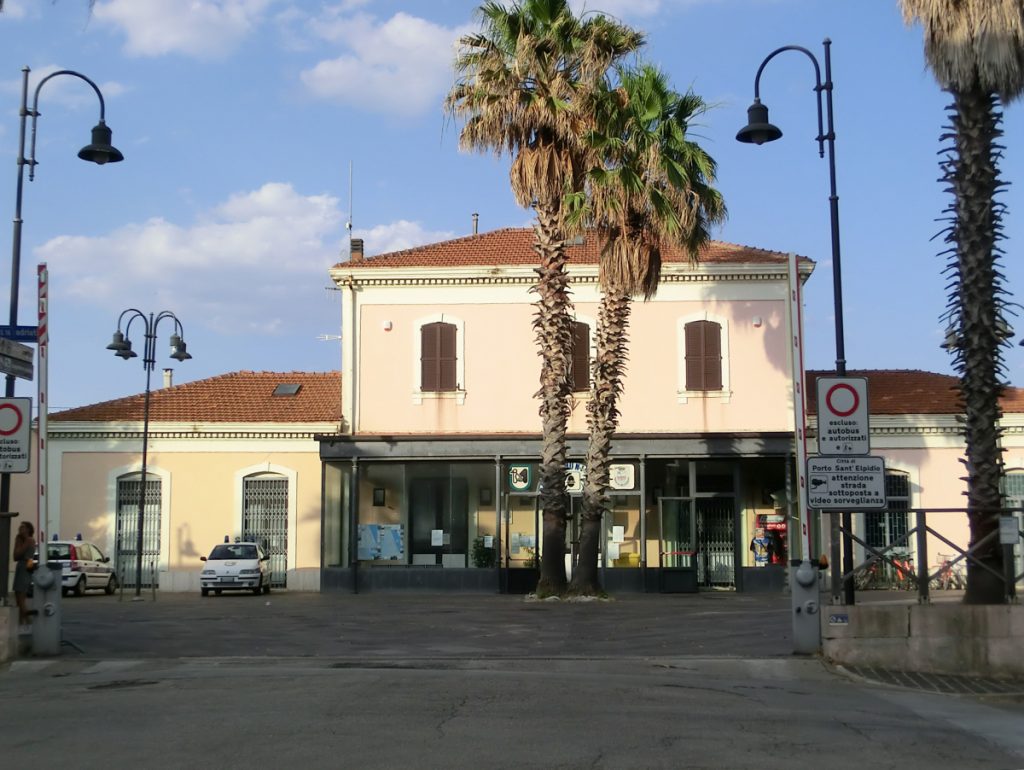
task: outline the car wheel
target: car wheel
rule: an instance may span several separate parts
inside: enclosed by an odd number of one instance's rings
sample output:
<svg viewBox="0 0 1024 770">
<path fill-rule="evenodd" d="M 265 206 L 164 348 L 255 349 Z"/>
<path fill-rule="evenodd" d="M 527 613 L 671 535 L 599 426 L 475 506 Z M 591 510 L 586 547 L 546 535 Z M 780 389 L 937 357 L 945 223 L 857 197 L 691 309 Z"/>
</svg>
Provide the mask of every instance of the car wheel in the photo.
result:
<svg viewBox="0 0 1024 770">
<path fill-rule="evenodd" d="M 215 594 L 219 596 L 222 594 L 222 589 L 216 588 L 218 589 L 214 589 Z"/>
<path fill-rule="evenodd" d="M 80 597 L 84 596 L 86 588 L 86 580 L 84 576 L 82 576 L 77 583 L 74 588 L 74 593 L 76 597 Z"/>
<path fill-rule="evenodd" d="M 117 588 L 117 581 L 115 577 L 111 576 L 108 581 L 106 585 L 104 590 L 107 595 L 111 595 L 114 594 Z"/>
<path fill-rule="evenodd" d="M 203 597 L 207 597 L 209 593 L 209 589 L 207 588 L 201 588 L 201 596 Z"/>
<path fill-rule="evenodd" d="M 256 587 L 252 589 L 254 595 L 260 595 L 263 591 L 263 587 L 262 578 L 260 584 Z"/>
<path fill-rule="evenodd" d="M 66 588 L 62 588 L 62 596 L 67 597 L 70 593 L 70 589 Z"/>
</svg>

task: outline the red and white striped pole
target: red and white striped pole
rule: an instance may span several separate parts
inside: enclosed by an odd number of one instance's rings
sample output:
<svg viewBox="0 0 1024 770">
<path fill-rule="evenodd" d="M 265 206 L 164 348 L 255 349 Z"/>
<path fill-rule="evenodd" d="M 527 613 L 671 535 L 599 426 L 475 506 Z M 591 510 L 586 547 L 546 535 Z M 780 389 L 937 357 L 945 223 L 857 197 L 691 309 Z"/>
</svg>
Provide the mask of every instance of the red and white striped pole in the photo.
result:
<svg viewBox="0 0 1024 770">
<path fill-rule="evenodd" d="M 37 531 L 42 538 L 44 529 L 50 529 L 47 492 L 48 480 L 47 446 L 48 416 L 48 272 L 46 263 L 40 263 L 37 268 L 38 308 L 38 328 L 37 332 L 38 354 L 38 490 Z"/>
</svg>

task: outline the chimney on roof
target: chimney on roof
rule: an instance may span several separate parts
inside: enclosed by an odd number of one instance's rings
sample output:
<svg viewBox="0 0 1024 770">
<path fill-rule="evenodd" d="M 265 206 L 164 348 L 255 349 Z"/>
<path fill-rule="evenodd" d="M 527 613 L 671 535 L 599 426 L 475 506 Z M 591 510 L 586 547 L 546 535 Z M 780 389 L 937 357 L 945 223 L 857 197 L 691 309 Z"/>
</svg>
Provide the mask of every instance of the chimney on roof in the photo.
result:
<svg viewBox="0 0 1024 770">
<path fill-rule="evenodd" d="M 163 368 L 163 388 L 169 388 L 173 386 L 173 369 L 169 368 Z"/>
<path fill-rule="evenodd" d="M 479 214 L 475 212 L 472 215 L 472 223 L 473 221 L 472 231 L 473 235 L 478 235 L 479 218 Z"/>
<path fill-rule="evenodd" d="M 360 238 L 351 238 L 350 262 L 359 262 L 363 261 L 364 251 L 364 241 Z"/>
</svg>

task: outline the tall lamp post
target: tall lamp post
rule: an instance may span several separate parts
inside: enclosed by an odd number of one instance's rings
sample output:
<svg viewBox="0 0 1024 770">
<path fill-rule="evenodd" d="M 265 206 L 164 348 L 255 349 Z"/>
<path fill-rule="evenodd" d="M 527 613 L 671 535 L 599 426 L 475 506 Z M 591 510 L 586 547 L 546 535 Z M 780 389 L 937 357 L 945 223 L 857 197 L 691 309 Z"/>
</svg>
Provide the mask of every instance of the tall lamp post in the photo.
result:
<svg viewBox="0 0 1024 770">
<path fill-rule="evenodd" d="M 71 70 L 60 70 L 49 74 L 40 80 L 35 89 L 31 111 L 28 107 L 28 89 L 30 68 L 26 66 L 22 68 L 23 80 L 19 115 L 20 123 L 17 163 L 17 181 L 13 227 L 10 299 L 9 310 L 9 326 L 18 326 L 18 309 L 22 232 L 22 207 L 25 166 L 29 167 L 29 180 L 34 181 L 36 132 L 40 91 L 44 85 L 55 77 L 67 75 L 82 79 L 94 90 L 99 100 L 100 108 L 99 122 L 92 130 L 91 142 L 79 151 L 78 158 L 101 165 L 122 161 L 124 155 L 111 144 L 112 132 L 105 122 L 105 104 L 103 96 L 97 85 L 86 76 Z M 10 552 L 8 544 L 0 532 L 0 601 L 5 600 L 7 593 L 8 558 Z M 11 474 L 4 471 L 0 476 L 0 512 L 9 513 L 10 503 Z M 5 398 L 12 398 L 15 394 L 15 376 L 7 373 L 5 385 Z M 27 120 L 31 116 L 31 148 L 28 159 L 25 156 L 25 148 Z M 9 517 L 1 525 L 9 541 Z"/>
<path fill-rule="evenodd" d="M 818 60 L 810 50 L 800 46 L 789 45 L 778 48 L 764 59 L 757 71 L 754 84 L 754 102 L 748 109 L 748 124 L 737 133 L 736 140 L 759 145 L 782 138 L 782 131 L 768 121 L 768 107 L 760 101 L 760 81 L 763 70 L 774 57 L 786 51 L 797 51 L 806 55 L 814 66 L 817 110 L 819 156 L 824 158 L 827 145 L 829 166 L 831 241 L 835 326 L 836 374 L 840 377 L 846 376 L 842 294 L 838 198 L 836 190 L 835 137 L 833 118 L 833 84 L 831 75 L 830 38 L 823 40 L 825 79 L 823 83 Z M 853 551 L 850 537 L 843 538 L 843 573 L 848 574 L 852 571 Z M 844 584 L 845 602 L 851 605 L 854 601 L 854 589 L 852 577 L 848 577 Z M 842 516 L 843 527 L 847 533 L 852 532 L 852 515 L 846 511 Z M 823 95 L 824 93 L 825 121 L 823 126 Z"/>
<path fill-rule="evenodd" d="M 164 319 L 173 319 L 174 330 L 170 338 L 170 357 L 181 362 L 192 358 L 182 337 L 183 329 L 179 320 L 172 312 L 164 310 L 156 314 L 151 313 L 147 315 L 137 309 L 129 308 L 120 314 L 116 330 L 107 349 L 114 351 L 115 355 L 126 360 L 137 357 L 128 335 L 133 322 L 140 319 L 145 337 L 143 361 L 146 377 L 144 401 L 141 476 L 137 523 L 135 599 L 140 599 L 142 576 L 143 540 L 145 511 L 149 416 L 151 385 L 151 375 L 155 365 L 156 351 L 157 327 Z"/>
</svg>

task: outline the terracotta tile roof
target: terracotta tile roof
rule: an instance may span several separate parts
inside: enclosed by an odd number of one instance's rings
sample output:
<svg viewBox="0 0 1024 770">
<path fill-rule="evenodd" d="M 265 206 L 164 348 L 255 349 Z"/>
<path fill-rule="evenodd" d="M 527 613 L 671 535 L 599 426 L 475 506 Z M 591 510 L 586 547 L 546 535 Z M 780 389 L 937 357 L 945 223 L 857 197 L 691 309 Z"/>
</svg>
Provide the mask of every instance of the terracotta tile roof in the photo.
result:
<svg viewBox="0 0 1024 770">
<path fill-rule="evenodd" d="M 336 264 L 335 268 L 443 267 L 535 265 L 538 261 L 533 249 L 534 231 L 530 228 L 504 228 L 496 230 L 370 257 L 357 262 L 346 261 Z M 785 263 L 786 253 L 716 241 L 712 241 L 701 256 L 701 262 L 709 264 Z M 569 246 L 569 257 L 571 263 L 594 264 L 598 262 L 600 246 L 597 238 L 587 237 L 581 245 Z M 666 248 L 661 256 L 665 263 L 687 263 L 688 259 L 678 248 Z M 801 257 L 801 261 L 810 262 L 807 258 Z"/>
<path fill-rule="evenodd" d="M 925 414 L 962 414 L 957 387 L 957 378 L 953 376 L 917 370 L 847 370 L 847 377 L 868 377 L 868 396 L 871 414 L 880 415 Z M 1005 413 L 1024 413 L 1024 388 L 1007 387 L 1000 403 Z M 816 413 L 816 398 L 815 381 L 818 376 L 834 376 L 834 371 L 806 371 L 806 392 L 808 396 L 808 413 Z"/>
<path fill-rule="evenodd" d="M 152 422 L 211 422 L 278 423 L 331 422 L 341 420 L 340 373 L 240 371 L 151 391 L 150 418 Z M 110 422 L 143 420 L 144 393 L 113 400 L 51 413 L 49 417 L 50 422 L 71 421 Z M 297 384 L 301 386 L 295 396 L 272 396 L 277 384 Z"/>
</svg>

